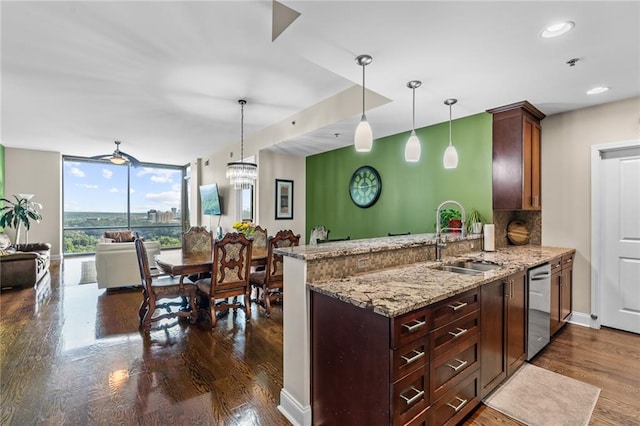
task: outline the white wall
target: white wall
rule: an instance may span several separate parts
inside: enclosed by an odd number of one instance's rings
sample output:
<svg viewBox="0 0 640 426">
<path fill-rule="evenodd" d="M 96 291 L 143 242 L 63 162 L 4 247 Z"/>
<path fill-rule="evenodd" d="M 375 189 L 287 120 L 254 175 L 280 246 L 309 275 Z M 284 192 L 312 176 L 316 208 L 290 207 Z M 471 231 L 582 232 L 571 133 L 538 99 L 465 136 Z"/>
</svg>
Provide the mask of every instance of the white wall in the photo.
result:
<svg viewBox="0 0 640 426">
<path fill-rule="evenodd" d="M 257 159 L 258 169 L 258 178 L 255 189 L 257 203 L 254 207 L 255 213 L 254 221 L 267 229 L 269 235 L 273 235 L 280 229 L 290 229 L 295 233 L 300 233 L 304 238 L 305 222 L 305 158 L 278 154 L 263 150 L 258 153 Z M 198 174 L 202 185 L 217 183 L 223 204 L 223 213 L 222 217 L 199 215 L 200 224 L 215 232 L 219 218 L 224 233 L 232 231 L 232 225 L 237 221 L 236 203 L 237 191 L 233 189 L 226 177 L 226 164 L 230 161 L 237 161 L 229 158 L 225 151 L 212 154 L 209 158 L 204 158 L 200 160 L 201 166 Z M 275 179 L 286 179 L 294 181 L 294 215 L 292 220 L 275 220 Z M 194 211 L 198 207 L 194 203 L 200 203 L 198 192 L 195 197 L 192 192 L 192 204 L 189 209 Z M 197 161 L 192 161 L 191 165 L 192 169 L 192 181 Z"/>
<path fill-rule="evenodd" d="M 268 235 L 275 235 L 279 230 L 290 229 L 296 234 L 301 234 L 301 246 L 306 240 L 304 235 L 305 229 L 306 207 L 306 158 L 273 153 L 262 149 L 259 153 L 259 176 L 257 216 L 259 224 L 268 231 Z M 293 220 L 275 220 L 275 194 L 276 188 L 275 179 L 293 180 L 294 193 L 293 198 Z"/>
<path fill-rule="evenodd" d="M 577 250 L 574 266 L 573 297 L 573 311 L 590 314 L 591 294 L 591 282 L 590 278 L 591 258 L 590 248 L 591 242 L 591 193 L 590 178 L 591 146 L 640 138 L 640 96 L 625 100 L 551 116 L 544 119 L 542 125 L 542 245 L 572 247 Z"/>
<path fill-rule="evenodd" d="M 5 147 L 5 197 L 13 200 L 13 194 L 26 193 L 34 194 L 32 201 L 40 203 L 43 207 L 42 212 L 43 220 L 39 223 L 32 222 L 28 237 L 30 242 L 49 242 L 52 246 L 51 251 L 52 259 L 60 259 L 62 251 L 62 155 L 58 152 L 31 150 Z M 6 232 L 13 240 L 15 229 L 7 228 Z"/>
</svg>

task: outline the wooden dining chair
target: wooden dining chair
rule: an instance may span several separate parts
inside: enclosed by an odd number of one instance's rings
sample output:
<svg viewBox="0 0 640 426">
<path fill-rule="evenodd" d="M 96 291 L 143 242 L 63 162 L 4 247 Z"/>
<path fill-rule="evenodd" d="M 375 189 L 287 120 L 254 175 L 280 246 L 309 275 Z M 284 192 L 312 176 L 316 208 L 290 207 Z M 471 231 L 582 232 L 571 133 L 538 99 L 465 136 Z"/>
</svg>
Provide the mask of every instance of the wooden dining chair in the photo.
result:
<svg viewBox="0 0 640 426">
<path fill-rule="evenodd" d="M 267 235 L 267 230 L 259 225 L 258 224 L 255 228 L 254 232 L 251 236 L 253 243 L 252 250 L 258 249 L 262 249 L 266 251 L 268 234 Z M 264 265 L 260 265 L 252 267 L 252 272 L 264 270 Z"/>
<path fill-rule="evenodd" d="M 204 227 L 198 226 L 194 226 L 182 234 L 182 251 L 187 254 L 192 253 L 208 253 L 209 257 L 212 257 L 213 237 L 213 233 Z M 209 278 L 209 273 L 203 273 L 201 274 L 194 274 L 187 277 L 194 282 L 202 278 Z M 180 276 L 181 281 L 183 281 L 185 276 Z"/>
<path fill-rule="evenodd" d="M 189 317 L 191 323 L 195 323 L 197 319 L 197 310 L 195 302 L 196 294 L 196 286 L 189 283 L 185 284 L 165 274 L 151 274 L 146 249 L 141 238 L 137 236 L 134 241 L 143 291 L 143 300 L 138 312 L 141 326 L 148 333 L 151 327 L 151 323 L 167 318 Z M 184 310 L 184 300 L 189 300 L 190 311 Z M 155 316 L 155 312 L 163 308 L 166 312 Z"/>
<path fill-rule="evenodd" d="M 294 235 L 291 230 L 281 230 L 274 236 L 268 238 L 267 253 L 267 263 L 264 271 L 256 272 L 252 273 L 250 277 L 251 285 L 257 289 L 258 293 L 257 303 L 265 309 L 267 317 L 271 312 L 271 302 L 277 300 L 282 300 L 284 291 L 283 272 L 283 256 L 273 252 L 276 248 L 296 246 L 299 245 L 300 235 Z"/>
<path fill-rule="evenodd" d="M 232 309 L 236 312 L 238 308 L 244 309 L 246 321 L 249 321 L 251 315 L 250 300 L 250 286 L 249 282 L 252 248 L 252 241 L 248 239 L 242 234 L 233 232 L 226 234 L 221 240 L 217 240 L 214 244 L 211 277 L 199 280 L 196 283 L 201 308 L 208 305 L 211 316 L 212 328 L 215 328 L 217 321 L 216 312 Z"/>
</svg>

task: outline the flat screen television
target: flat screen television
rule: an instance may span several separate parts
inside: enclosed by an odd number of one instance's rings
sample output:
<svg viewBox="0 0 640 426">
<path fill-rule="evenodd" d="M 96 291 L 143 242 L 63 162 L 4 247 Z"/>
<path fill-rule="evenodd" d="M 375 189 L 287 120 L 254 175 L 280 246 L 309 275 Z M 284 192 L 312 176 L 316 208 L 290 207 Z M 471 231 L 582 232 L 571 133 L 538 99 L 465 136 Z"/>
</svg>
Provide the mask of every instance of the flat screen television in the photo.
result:
<svg viewBox="0 0 640 426">
<path fill-rule="evenodd" d="M 203 214 L 208 215 L 222 215 L 222 206 L 218 190 L 218 187 L 216 183 L 212 184 L 206 185 L 200 185 L 200 194 Z"/>
</svg>

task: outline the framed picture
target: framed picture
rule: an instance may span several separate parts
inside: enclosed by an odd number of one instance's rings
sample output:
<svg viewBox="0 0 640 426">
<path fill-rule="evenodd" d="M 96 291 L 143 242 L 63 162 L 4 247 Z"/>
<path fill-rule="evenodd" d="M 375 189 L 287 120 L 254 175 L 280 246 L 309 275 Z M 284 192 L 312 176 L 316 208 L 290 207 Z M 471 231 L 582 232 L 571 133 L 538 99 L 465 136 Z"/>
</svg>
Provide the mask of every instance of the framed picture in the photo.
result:
<svg viewBox="0 0 640 426">
<path fill-rule="evenodd" d="M 293 219 L 293 186 L 294 182 L 291 180 L 284 180 L 276 179 L 275 204 L 276 208 L 275 211 L 275 220 L 288 219 Z"/>
</svg>

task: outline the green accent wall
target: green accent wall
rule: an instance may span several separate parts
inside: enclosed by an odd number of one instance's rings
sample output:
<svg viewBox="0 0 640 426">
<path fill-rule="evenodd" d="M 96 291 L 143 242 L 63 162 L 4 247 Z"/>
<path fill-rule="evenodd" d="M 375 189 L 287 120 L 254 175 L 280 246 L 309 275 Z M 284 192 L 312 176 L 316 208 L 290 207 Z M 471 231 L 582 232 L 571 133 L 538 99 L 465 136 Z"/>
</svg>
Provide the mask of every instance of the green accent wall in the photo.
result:
<svg viewBox="0 0 640 426">
<path fill-rule="evenodd" d="M 4 150 L 5 150 L 4 146 L 0 144 L 0 198 L 4 198 L 5 197 L 4 192 L 4 186 L 5 166 L 5 154 Z M 0 202 L 0 207 L 4 207 L 4 202 Z M 0 231 L 4 230 L 2 229 L 4 228 L 0 227 Z"/>
<path fill-rule="evenodd" d="M 357 153 L 352 145 L 306 158 L 306 239 L 314 226 L 323 225 L 330 230 L 330 238 L 340 238 L 349 236 L 353 239 L 386 236 L 388 232 L 435 233 L 435 210 L 441 202 L 452 199 L 460 202 L 467 211 L 475 207 L 487 221 L 492 219 L 492 116 L 486 112 L 452 121 L 453 143 L 458 152 L 459 161 L 457 169 L 443 169 L 442 158 L 449 140 L 449 121 L 415 130 L 422 144 L 421 160 L 416 163 L 404 162 L 404 145 L 410 134 L 406 132 L 375 140 L 370 153 Z M 372 166 L 378 170 L 382 180 L 382 192 L 376 204 L 366 209 L 357 207 L 350 199 L 349 184 L 352 173 L 359 167 L 364 165 Z M 371 124 L 375 133 L 375 123 Z"/>
</svg>

